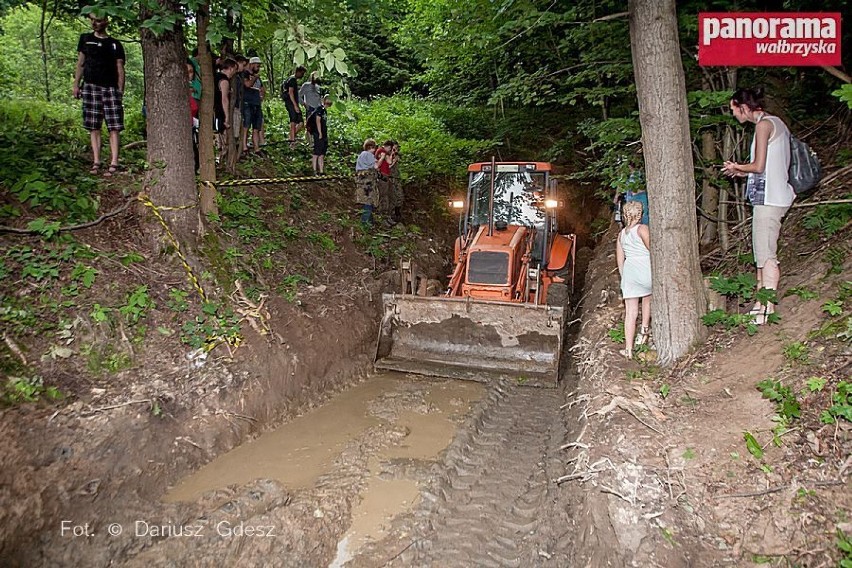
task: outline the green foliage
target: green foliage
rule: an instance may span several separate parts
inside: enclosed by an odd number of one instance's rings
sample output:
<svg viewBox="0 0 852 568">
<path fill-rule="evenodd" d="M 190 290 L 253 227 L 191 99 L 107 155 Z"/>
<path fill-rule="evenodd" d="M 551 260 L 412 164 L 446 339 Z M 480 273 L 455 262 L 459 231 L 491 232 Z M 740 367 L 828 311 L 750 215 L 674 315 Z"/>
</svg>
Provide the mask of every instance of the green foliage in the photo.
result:
<svg viewBox="0 0 852 568">
<path fill-rule="evenodd" d="M 624 322 L 620 322 L 615 328 L 610 328 L 607 333 L 611 341 L 617 344 L 621 344 L 626 341 L 625 334 L 624 326 Z"/>
<path fill-rule="evenodd" d="M 234 231 L 244 241 L 272 238 L 272 234 L 262 217 L 262 203 L 260 198 L 238 188 L 235 188 L 227 193 L 221 192 L 217 195 L 221 227 L 227 231 Z"/>
<path fill-rule="evenodd" d="M 42 322 L 36 311 L 21 298 L 2 294 L 0 297 L 0 323 L 2 328 L 8 330 L 13 336 L 19 336 L 38 331 Z"/>
<path fill-rule="evenodd" d="M 633 190 L 632 182 L 637 176 L 631 176 L 630 164 L 637 161 L 634 147 L 629 144 L 641 139 L 641 131 L 637 112 L 629 117 L 611 118 L 605 120 L 587 119 L 579 124 L 578 131 L 591 141 L 585 149 L 592 157 L 586 168 L 574 176 L 580 178 L 602 179 L 603 183 L 613 190 L 623 193 L 629 189 Z M 598 196 L 607 200 L 612 197 L 612 191 L 600 190 Z"/>
<path fill-rule="evenodd" d="M 324 250 L 330 252 L 337 250 L 337 247 L 332 237 L 326 233 L 318 232 L 313 232 L 307 235 L 308 241 L 317 245 Z"/>
<path fill-rule="evenodd" d="M 670 387 L 671 386 L 666 383 L 664 383 L 660 388 L 659 393 L 661 397 L 661 398 L 666 399 L 670 393 Z"/>
<path fill-rule="evenodd" d="M 838 89 L 832 92 L 832 94 L 848 105 L 851 110 L 852 108 L 852 84 L 848 83 L 844 84 Z"/>
<path fill-rule="evenodd" d="M 840 381 L 832 396 L 832 406 L 821 414 L 820 418 L 823 423 L 834 424 L 839 417 L 852 423 L 852 383 L 845 381 Z"/>
<path fill-rule="evenodd" d="M 391 228 L 390 232 L 374 232 L 359 225 L 354 241 L 371 256 L 379 260 L 385 260 L 394 265 L 401 259 L 410 257 L 416 251 L 416 242 L 422 234 L 419 228 L 413 225 L 409 226 L 398 224 Z"/>
<path fill-rule="evenodd" d="M 805 301 L 816 299 L 819 297 L 819 294 L 812 290 L 803 286 L 795 287 L 790 289 L 785 293 L 785 297 L 787 296 L 794 295 Z"/>
<path fill-rule="evenodd" d="M 746 431 L 743 435 L 747 448 L 750 454 L 759 460 L 763 458 L 764 452 L 762 447 L 755 438 L 750 432 Z"/>
<path fill-rule="evenodd" d="M 755 275 L 750 273 L 741 273 L 729 278 L 719 275 L 710 276 L 709 279 L 711 289 L 723 295 L 728 296 L 739 297 L 746 301 L 753 299 L 754 295 L 754 291 L 757 285 L 757 281 Z"/>
<path fill-rule="evenodd" d="M 751 273 L 741 273 L 729 278 L 719 275 L 712 275 L 709 279 L 711 289 L 724 295 L 736 297 L 740 302 L 754 300 L 764 305 L 771 303 L 777 303 L 778 299 L 775 290 L 763 288 L 755 292 L 757 282 L 755 276 Z M 737 313 L 731 314 L 722 309 L 716 309 L 702 316 L 702 322 L 709 327 L 722 324 L 728 330 L 743 327 L 750 336 L 757 333 L 758 329 L 753 315 Z M 777 323 L 781 320 L 774 312 L 766 317 L 766 322 L 772 324 Z"/>
<path fill-rule="evenodd" d="M 98 303 L 95 303 L 90 313 L 90 316 L 93 321 L 97 323 L 101 323 L 109 321 L 112 309 L 108 307 L 102 306 Z"/>
<path fill-rule="evenodd" d="M 130 251 L 120 257 L 120 261 L 122 265 L 127 266 L 136 263 L 143 262 L 145 259 L 145 257 L 138 253 L 134 251 Z"/>
<path fill-rule="evenodd" d="M 444 177 L 457 179 L 466 175 L 467 164 L 486 157 L 486 151 L 495 146 L 491 140 L 461 138 L 451 132 L 441 116 L 444 106 L 426 100 L 400 96 L 378 98 L 368 103 L 353 102 L 348 106 L 352 118 L 340 115 L 334 126 L 340 135 L 359 151 L 365 138 L 374 138 L 380 143 L 387 139 L 397 139 L 401 145 L 401 157 L 400 174 L 404 182 L 421 181 Z"/>
<path fill-rule="evenodd" d="M 9 377 L 0 394 L 0 401 L 6 404 L 11 405 L 27 402 L 38 402 L 42 397 L 52 400 L 57 400 L 63 398 L 62 393 L 55 387 L 51 386 L 45 387 L 43 378 L 39 376 L 34 376 L 29 378 L 19 377 Z"/>
<path fill-rule="evenodd" d="M 37 281 L 46 281 L 59 279 L 63 267 L 75 259 L 90 256 L 87 250 L 71 239 L 62 239 L 62 242 L 51 243 L 41 248 L 26 245 L 10 248 L 7 252 L 7 258 L 19 266 L 21 279 L 31 279 Z M 85 281 L 95 276 L 90 273 L 92 269 L 75 267 L 71 277 L 75 280 L 81 278 Z"/>
<path fill-rule="evenodd" d="M 758 327 L 754 322 L 754 318 L 749 314 L 730 314 L 720 308 L 709 312 L 702 317 L 702 323 L 709 327 L 721 325 L 730 330 L 737 328 L 744 328 L 749 336 L 755 335 L 758 331 Z"/>
<path fill-rule="evenodd" d="M 833 204 L 819 205 L 813 208 L 804 218 L 802 222 L 803 226 L 809 229 L 818 231 L 824 238 L 830 237 L 845 227 L 852 218 L 852 204 L 848 203 L 841 203 L 839 204 Z M 845 198 L 852 198 L 852 195 L 846 195 Z"/>
<path fill-rule="evenodd" d="M 171 288 L 169 291 L 169 298 L 166 302 L 166 306 L 173 311 L 178 312 L 183 312 L 187 311 L 189 307 L 188 298 L 189 293 L 181 289 Z"/>
<path fill-rule="evenodd" d="M 140 285 L 129 294 L 125 304 L 117 309 L 126 318 L 129 323 L 134 324 L 140 320 L 148 310 L 152 308 L 154 304 L 148 293 L 148 285 Z"/>
<path fill-rule="evenodd" d="M 826 313 L 830 316 L 840 316 L 843 312 L 843 302 L 838 300 L 831 300 L 826 302 L 822 305 L 821 310 Z"/>
<path fill-rule="evenodd" d="M 783 385 L 778 381 L 771 379 L 767 379 L 758 383 L 757 387 L 765 398 L 776 403 L 776 411 L 778 415 L 788 422 L 800 418 L 801 414 L 800 404 L 791 388 Z"/>
<path fill-rule="evenodd" d="M 83 285 L 87 289 L 92 287 L 98 272 L 95 268 L 85 265 L 81 263 L 77 263 L 71 273 L 72 280 L 76 281 Z"/>
<path fill-rule="evenodd" d="M 202 314 L 184 323 L 181 329 L 181 341 L 196 350 L 209 344 L 216 339 L 230 339 L 239 336 L 241 330 L 239 317 L 235 315 L 232 309 L 217 303 L 205 303 L 202 307 Z"/>
<path fill-rule="evenodd" d="M 808 346 L 801 342 L 792 342 L 786 345 L 783 349 L 784 357 L 790 362 L 807 363 L 809 356 L 809 350 Z"/>
<path fill-rule="evenodd" d="M 827 382 L 827 379 L 820 377 L 810 377 L 806 382 L 806 386 L 810 392 L 819 392 L 823 390 Z"/>
<path fill-rule="evenodd" d="M 112 344 L 108 344 L 97 345 L 91 344 L 83 346 L 80 351 L 82 356 L 86 357 L 86 367 L 93 375 L 101 375 L 107 373 L 115 373 L 132 367 L 132 359 L 129 354 L 116 348 Z"/>
<path fill-rule="evenodd" d="M 842 246 L 835 246 L 827 249 L 823 257 L 826 262 L 830 265 L 827 271 L 827 275 L 841 274 L 843 271 L 843 266 L 848 252 Z"/>
<path fill-rule="evenodd" d="M 843 556 L 838 565 L 839 568 L 852 568 L 852 539 L 842 530 L 838 528 L 836 535 L 837 536 L 836 545 Z"/>
<path fill-rule="evenodd" d="M 58 228 L 57 221 L 72 222 L 92 220 L 100 205 L 96 194 L 97 182 L 80 167 L 87 145 L 87 138 L 82 137 L 79 123 L 79 111 L 60 105 L 51 105 L 7 100 L 0 104 L 0 163 L 0 184 L 8 189 L 11 200 L 0 212 L 7 218 L 19 217 L 29 213 L 43 217 L 29 223 L 29 228 L 49 237 L 53 236 Z"/>
<path fill-rule="evenodd" d="M 310 282 L 308 278 L 300 274 L 291 274 L 284 277 L 280 285 L 277 289 L 278 293 L 287 301 L 292 303 L 297 301 L 299 285 Z"/>
</svg>

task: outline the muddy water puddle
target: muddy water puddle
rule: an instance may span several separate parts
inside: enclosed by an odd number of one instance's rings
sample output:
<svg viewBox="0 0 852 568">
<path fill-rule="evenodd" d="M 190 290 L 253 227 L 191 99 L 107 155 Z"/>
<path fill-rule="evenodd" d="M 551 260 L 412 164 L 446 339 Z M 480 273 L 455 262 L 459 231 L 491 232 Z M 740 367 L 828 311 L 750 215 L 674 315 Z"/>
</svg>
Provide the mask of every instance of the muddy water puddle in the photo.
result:
<svg viewBox="0 0 852 568">
<path fill-rule="evenodd" d="M 339 545 L 337 565 L 352 557 L 364 543 L 382 537 L 393 518 L 412 509 L 417 502 L 421 481 L 414 474 L 393 472 L 395 463 L 427 463 L 435 459 L 451 442 L 459 425 L 472 407 L 484 394 L 485 388 L 482 384 L 452 380 L 432 380 L 394 373 L 376 375 L 337 395 L 327 403 L 232 451 L 219 457 L 174 487 L 165 497 L 165 501 L 195 501 L 205 492 L 233 485 L 243 485 L 258 479 L 274 479 L 292 491 L 313 487 L 317 480 L 339 466 L 345 449 L 357 445 L 374 450 L 367 457 L 363 488 L 352 513 L 352 525 Z M 383 431 L 392 431 L 398 435 L 381 437 Z M 376 437 L 386 441 L 376 444 Z"/>
</svg>

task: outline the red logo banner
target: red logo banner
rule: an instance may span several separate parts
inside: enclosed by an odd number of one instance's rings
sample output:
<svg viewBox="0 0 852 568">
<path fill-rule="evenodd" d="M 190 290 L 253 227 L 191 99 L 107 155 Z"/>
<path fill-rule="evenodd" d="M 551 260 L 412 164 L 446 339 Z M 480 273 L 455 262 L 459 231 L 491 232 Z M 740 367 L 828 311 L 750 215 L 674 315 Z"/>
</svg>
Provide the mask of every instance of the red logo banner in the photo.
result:
<svg viewBox="0 0 852 568">
<path fill-rule="evenodd" d="M 813 13 L 793 12 L 762 13 L 730 12 L 724 13 L 704 12 L 698 15 L 699 47 L 699 66 L 837 66 L 841 64 L 841 14 L 818 12 Z"/>
</svg>

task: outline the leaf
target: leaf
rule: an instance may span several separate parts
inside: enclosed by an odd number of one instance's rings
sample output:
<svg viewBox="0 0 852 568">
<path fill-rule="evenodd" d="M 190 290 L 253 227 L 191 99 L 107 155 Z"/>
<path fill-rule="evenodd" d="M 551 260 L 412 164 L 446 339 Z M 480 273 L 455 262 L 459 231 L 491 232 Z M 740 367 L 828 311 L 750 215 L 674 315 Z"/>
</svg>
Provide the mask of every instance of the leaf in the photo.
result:
<svg viewBox="0 0 852 568">
<path fill-rule="evenodd" d="M 348 67 L 345 62 L 341 61 L 339 59 L 335 61 L 335 70 L 342 75 L 348 75 L 349 71 Z"/>
<path fill-rule="evenodd" d="M 324 60 L 324 64 L 327 70 L 330 71 L 334 68 L 335 64 L 335 60 L 334 56 L 330 53 L 326 53 Z"/>
<path fill-rule="evenodd" d="M 694 459 L 698 456 L 693 448 L 688 448 L 683 452 L 682 457 L 686 460 L 690 460 Z"/>
<path fill-rule="evenodd" d="M 346 54 L 345 54 L 344 50 L 338 47 L 339 48 L 334 49 L 332 53 L 335 58 L 339 60 L 342 60 L 346 58 Z"/>
<path fill-rule="evenodd" d="M 743 435 L 748 451 L 752 455 L 757 459 L 762 459 L 764 455 L 764 452 L 761 446 L 756 439 L 750 432 L 746 431 Z"/>
<path fill-rule="evenodd" d="M 294 52 L 293 59 L 294 63 L 300 66 L 305 63 L 305 52 L 302 47 L 298 47 Z"/>
<path fill-rule="evenodd" d="M 306 53 L 308 59 L 313 59 L 317 54 L 317 47 L 315 46 L 311 46 L 307 48 Z"/>
</svg>

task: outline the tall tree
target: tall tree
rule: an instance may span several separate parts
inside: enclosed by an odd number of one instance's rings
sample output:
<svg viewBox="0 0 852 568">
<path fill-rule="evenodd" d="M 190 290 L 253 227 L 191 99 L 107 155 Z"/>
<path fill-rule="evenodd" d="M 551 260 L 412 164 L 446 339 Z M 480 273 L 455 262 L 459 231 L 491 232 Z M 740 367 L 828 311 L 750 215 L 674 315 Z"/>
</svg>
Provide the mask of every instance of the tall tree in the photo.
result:
<svg viewBox="0 0 852 568">
<path fill-rule="evenodd" d="M 185 38 L 179 4 L 173 0 L 157 0 L 158 20 L 153 19 L 154 13 L 147 8 L 142 9 L 142 21 L 156 21 L 158 25 L 141 26 L 141 39 L 144 61 L 144 71 L 147 83 L 146 102 L 148 113 L 148 162 L 150 166 L 146 182 L 155 205 L 178 208 L 173 210 L 164 210 L 163 215 L 180 244 L 192 247 L 196 244 L 199 230 L 198 209 L 190 206 L 197 201 L 187 83 Z"/>
<path fill-rule="evenodd" d="M 629 25 L 647 177 L 650 212 L 653 306 L 653 328 L 660 363 L 669 365 L 687 352 L 702 336 L 703 330 L 699 319 L 705 308 L 702 278 L 699 262 L 694 189 L 695 183 L 684 74 L 680 55 L 675 0 L 629 0 Z"/>
<path fill-rule="evenodd" d="M 197 11 L 197 35 L 198 61 L 201 73 L 202 90 L 203 94 L 199 111 L 199 174 L 202 182 L 216 182 L 216 175 L 213 125 L 215 90 L 219 88 L 215 83 L 212 57 L 207 39 L 208 26 L 210 22 L 209 1 L 200 5 Z M 205 219 L 207 215 L 218 213 L 215 187 L 207 183 L 202 183 L 200 190 L 200 204 L 201 212 Z"/>
</svg>

